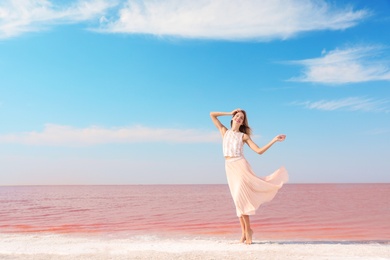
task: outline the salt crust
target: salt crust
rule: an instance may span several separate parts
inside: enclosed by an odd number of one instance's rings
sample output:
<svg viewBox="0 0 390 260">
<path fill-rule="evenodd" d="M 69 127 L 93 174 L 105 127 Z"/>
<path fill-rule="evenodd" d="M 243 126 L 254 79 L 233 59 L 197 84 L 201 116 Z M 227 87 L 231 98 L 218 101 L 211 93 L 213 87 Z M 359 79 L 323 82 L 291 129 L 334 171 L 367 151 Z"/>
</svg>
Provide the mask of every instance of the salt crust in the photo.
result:
<svg viewBox="0 0 390 260">
<path fill-rule="evenodd" d="M 0 259 L 30 259 L 39 260 L 56 259 L 60 260 L 65 259 L 120 259 L 214 259 L 306 259 L 333 260 L 350 259 L 355 260 L 386 259 L 390 260 L 390 243 L 372 243 L 312 241 L 256 241 L 251 245 L 241 244 L 229 239 L 196 238 L 178 239 L 149 236 L 142 236 L 126 238 L 116 238 L 93 236 L 88 237 L 61 235 L 36 235 L 0 234 Z"/>
</svg>

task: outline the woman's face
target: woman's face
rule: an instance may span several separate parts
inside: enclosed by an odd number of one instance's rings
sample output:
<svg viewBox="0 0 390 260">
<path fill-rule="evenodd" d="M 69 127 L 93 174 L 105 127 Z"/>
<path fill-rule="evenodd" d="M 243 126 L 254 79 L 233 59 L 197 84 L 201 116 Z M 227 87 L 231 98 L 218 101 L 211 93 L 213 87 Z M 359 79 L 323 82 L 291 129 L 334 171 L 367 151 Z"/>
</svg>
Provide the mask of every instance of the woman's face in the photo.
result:
<svg viewBox="0 0 390 260">
<path fill-rule="evenodd" d="M 244 113 L 242 112 L 237 112 L 233 117 L 233 119 L 232 119 L 236 124 L 241 125 L 243 124 L 244 120 Z"/>
</svg>

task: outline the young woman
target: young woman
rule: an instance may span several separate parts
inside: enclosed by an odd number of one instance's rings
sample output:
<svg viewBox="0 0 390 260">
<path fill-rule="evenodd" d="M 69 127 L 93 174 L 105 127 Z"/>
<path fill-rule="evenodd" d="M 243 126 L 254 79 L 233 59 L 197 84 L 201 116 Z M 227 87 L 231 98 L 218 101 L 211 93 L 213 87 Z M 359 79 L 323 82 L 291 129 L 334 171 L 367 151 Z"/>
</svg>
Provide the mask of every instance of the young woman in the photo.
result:
<svg viewBox="0 0 390 260">
<path fill-rule="evenodd" d="M 280 168 L 272 174 L 263 178 L 257 177 L 249 164 L 243 155 L 243 146 L 245 142 L 253 151 L 261 155 L 266 151 L 275 143 L 279 141 L 285 141 L 286 135 L 279 135 L 274 138 L 266 145 L 262 147 L 258 147 L 250 138 L 251 132 L 245 110 L 237 109 L 230 112 L 211 112 L 210 116 L 213 122 L 220 132 L 223 139 L 223 152 L 225 159 L 225 166 L 228 184 L 236 208 L 236 212 L 240 222 L 242 231 L 242 236 L 240 242 L 248 244 L 252 244 L 252 236 L 253 232 L 250 226 L 250 222 L 249 215 L 254 215 L 256 210 L 260 205 L 273 199 L 277 192 L 288 179 L 288 173 L 284 167 Z M 232 129 L 227 129 L 218 119 L 219 116 L 228 116 L 233 115 L 230 125 Z"/>
</svg>

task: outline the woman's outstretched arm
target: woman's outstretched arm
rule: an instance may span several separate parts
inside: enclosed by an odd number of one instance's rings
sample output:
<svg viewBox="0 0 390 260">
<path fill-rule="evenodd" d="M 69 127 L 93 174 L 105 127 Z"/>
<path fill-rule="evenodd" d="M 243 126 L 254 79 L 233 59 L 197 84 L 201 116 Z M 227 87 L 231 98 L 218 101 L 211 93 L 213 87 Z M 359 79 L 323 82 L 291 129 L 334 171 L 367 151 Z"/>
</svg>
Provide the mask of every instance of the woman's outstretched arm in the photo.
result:
<svg viewBox="0 0 390 260">
<path fill-rule="evenodd" d="M 279 135 L 273 138 L 269 143 L 262 147 L 258 147 L 251 139 L 248 135 L 245 134 L 243 139 L 248 145 L 252 150 L 259 154 L 262 154 L 270 148 L 274 143 L 284 141 L 286 137 L 286 135 Z"/>
</svg>

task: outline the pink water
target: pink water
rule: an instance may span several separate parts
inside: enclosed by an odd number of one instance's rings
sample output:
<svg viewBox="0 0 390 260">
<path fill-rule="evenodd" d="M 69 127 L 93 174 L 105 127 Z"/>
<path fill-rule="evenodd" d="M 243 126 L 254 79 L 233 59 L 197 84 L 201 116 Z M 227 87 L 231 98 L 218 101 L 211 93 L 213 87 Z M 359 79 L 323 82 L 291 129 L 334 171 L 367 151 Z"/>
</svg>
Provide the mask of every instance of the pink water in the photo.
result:
<svg viewBox="0 0 390 260">
<path fill-rule="evenodd" d="M 227 185 L 124 185 L 122 186 L 30 186 L 0 187 L 0 233 L 9 234 L 20 233 L 47 233 L 125 236 L 144 235 L 154 235 L 190 237 L 214 237 L 237 238 L 241 232 Z M 304 240 L 315 241 L 322 240 L 337 241 L 341 240 L 354 241 L 390 241 L 390 184 L 287 184 L 280 191 L 272 202 L 261 206 L 256 215 L 251 217 L 252 226 L 258 239 L 269 240 Z"/>
</svg>

